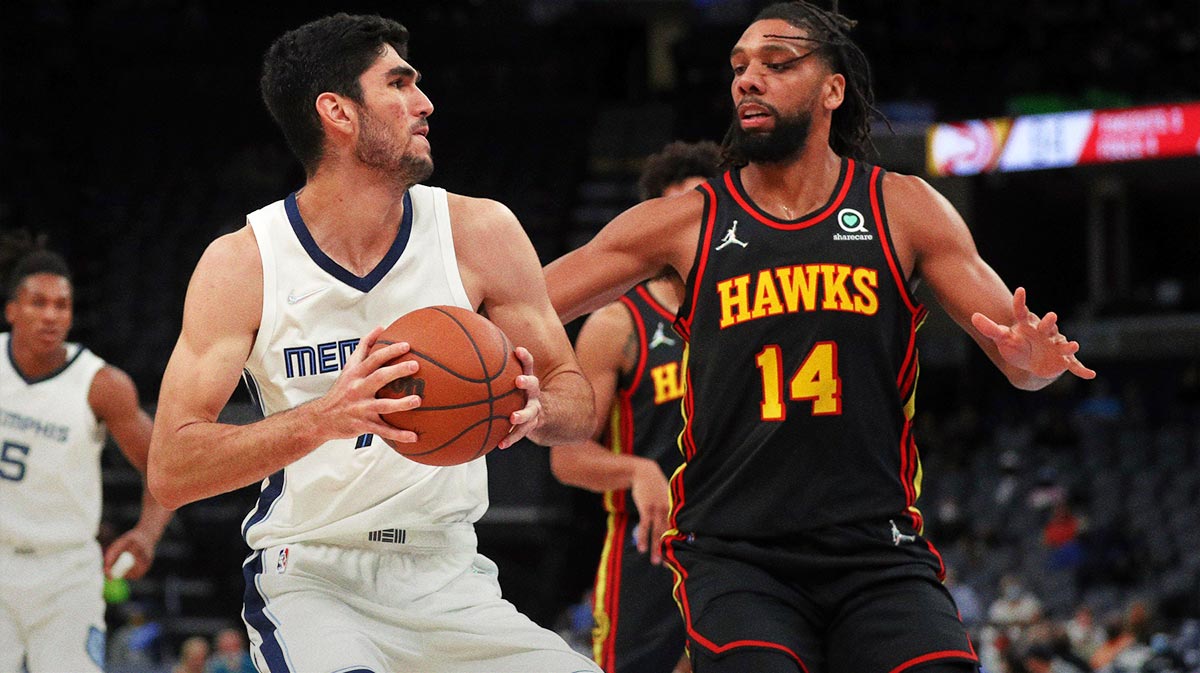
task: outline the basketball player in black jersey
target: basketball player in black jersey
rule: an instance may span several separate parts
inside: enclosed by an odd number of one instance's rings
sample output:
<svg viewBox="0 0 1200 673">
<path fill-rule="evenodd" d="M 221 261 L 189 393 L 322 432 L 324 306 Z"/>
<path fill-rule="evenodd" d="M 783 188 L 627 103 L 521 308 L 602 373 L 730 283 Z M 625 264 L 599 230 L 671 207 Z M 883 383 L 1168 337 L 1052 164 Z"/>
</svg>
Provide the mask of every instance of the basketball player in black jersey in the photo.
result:
<svg viewBox="0 0 1200 673">
<path fill-rule="evenodd" d="M 604 494 L 604 504 L 609 513 L 605 542 L 595 584 L 593 656 L 605 673 L 668 673 L 686 668 L 684 627 L 672 598 L 672 574 L 662 564 L 658 540 L 667 529 L 669 502 L 667 477 L 683 462 L 676 441 L 682 426 L 678 403 L 683 394 L 682 369 L 683 341 L 671 328 L 681 300 L 682 284 L 672 277 L 643 282 L 615 302 L 593 313 L 584 323 L 574 346 L 582 368 L 593 385 L 598 413 L 597 434 L 603 446 L 595 440 L 551 449 L 551 467 L 559 481 Z M 688 192 L 719 172 L 720 148 L 713 142 L 675 142 L 647 159 L 638 183 L 642 198 L 667 197 Z"/>
<path fill-rule="evenodd" d="M 684 450 L 686 465 L 672 479 L 672 512 L 663 554 L 674 572 L 695 672 L 882 673 L 976 671 L 979 661 L 940 579 L 944 571 L 935 548 L 922 535 L 922 516 L 916 505 L 922 473 L 911 423 L 918 366 L 914 334 L 926 312 L 912 296 L 918 283 L 928 284 L 939 302 L 1017 388 L 1039 390 L 1066 372 L 1089 379 L 1096 375 L 1075 357 L 1079 345 L 1060 334 L 1055 313 L 1039 317 L 1027 310 L 1025 290 L 1010 291 L 978 254 L 965 222 L 947 201 L 920 178 L 890 173 L 859 160 L 868 141 L 871 92 L 866 58 L 848 36 L 853 21 L 803 2 L 773 4 L 758 14 L 730 52 L 734 117 L 725 145 L 731 169 L 689 195 L 639 204 L 611 222 L 589 243 L 546 268 L 552 300 L 564 320 L 608 303 L 642 279 L 668 273 L 687 280 L 676 328 L 687 339 Z"/>
</svg>

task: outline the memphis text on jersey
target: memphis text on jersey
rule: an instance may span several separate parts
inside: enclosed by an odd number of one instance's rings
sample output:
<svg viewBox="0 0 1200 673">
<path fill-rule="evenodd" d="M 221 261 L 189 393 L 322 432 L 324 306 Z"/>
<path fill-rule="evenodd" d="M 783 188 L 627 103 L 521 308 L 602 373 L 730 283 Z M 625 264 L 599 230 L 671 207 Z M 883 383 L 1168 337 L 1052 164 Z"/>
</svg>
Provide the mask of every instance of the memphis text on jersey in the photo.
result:
<svg viewBox="0 0 1200 673">
<path fill-rule="evenodd" d="M 801 264 L 761 270 L 755 274 L 746 274 L 720 281 L 716 285 L 721 308 L 720 329 L 760 318 L 788 313 L 809 312 L 817 310 L 850 312 L 870 316 L 878 311 L 878 273 L 875 269 L 838 264 Z"/>
<path fill-rule="evenodd" d="M 10 428 L 20 432 L 29 432 L 63 444 L 69 439 L 70 428 L 67 426 L 0 409 L 0 428 Z"/>
<path fill-rule="evenodd" d="M 314 346 L 285 347 L 283 353 L 286 379 L 340 371 L 359 343 L 359 339 L 355 338 L 320 343 Z"/>
</svg>

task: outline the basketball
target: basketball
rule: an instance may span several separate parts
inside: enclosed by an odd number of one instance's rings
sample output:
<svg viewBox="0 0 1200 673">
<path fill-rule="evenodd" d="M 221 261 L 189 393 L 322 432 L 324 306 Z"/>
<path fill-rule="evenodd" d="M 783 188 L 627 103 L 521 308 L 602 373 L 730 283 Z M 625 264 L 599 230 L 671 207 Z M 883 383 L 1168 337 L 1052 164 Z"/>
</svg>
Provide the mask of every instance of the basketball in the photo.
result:
<svg viewBox="0 0 1200 673">
<path fill-rule="evenodd" d="M 428 465 L 445 466 L 465 463 L 489 453 L 512 428 L 508 417 L 526 404 L 525 392 L 515 387 L 515 379 L 523 370 L 506 335 L 494 324 L 482 315 L 455 306 L 432 306 L 415 310 L 397 319 L 381 333 L 376 347 L 403 341 L 410 343 L 411 351 L 393 362 L 416 360 L 420 369 L 412 376 L 396 379 L 379 390 L 376 397 L 399 398 L 414 394 L 422 398 L 421 406 L 413 410 L 382 415 L 384 421 L 394 426 L 415 432 L 419 439 L 414 443 L 387 443 L 399 453 L 414 461 Z"/>
</svg>

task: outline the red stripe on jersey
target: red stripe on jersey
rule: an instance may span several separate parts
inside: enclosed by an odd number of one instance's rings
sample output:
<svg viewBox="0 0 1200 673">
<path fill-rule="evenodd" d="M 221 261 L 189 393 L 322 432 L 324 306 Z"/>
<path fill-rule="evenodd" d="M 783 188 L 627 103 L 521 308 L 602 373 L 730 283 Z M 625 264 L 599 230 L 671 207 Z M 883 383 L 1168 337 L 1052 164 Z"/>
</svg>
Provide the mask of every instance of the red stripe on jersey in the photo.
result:
<svg viewBox="0 0 1200 673">
<path fill-rule="evenodd" d="M 705 270 L 712 245 L 713 228 L 715 221 L 717 209 L 717 198 L 712 186 L 706 182 L 700 186 L 705 198 L 704 207 L 707 211 L 700 238 L 701 242 L 694 268 L 691 272 L 693 287 L 693 293 L 690 299 L 688 315 L 680 315 L 675 318 L 676 331 L 686 340 L 690 340 L 691 324 L 694 317 Z"/>
<path fill-rule="evenodd" d="M 683 481 L 687 463 L 694 456 L 696 449 L 695 439 L 692 431 L 693 425 L 692 421 L 694 412 L 694 387 L 691 381 L 690 369 L 685 369 L 686 378 L 684 399 L 683 397 L 684 427 L 680 435 L 680 446 L 684 459 L 683 469 L 679 469 L 671 476 L 669 484 L 672 492 L 672 508 L 668 517 L 670 529 L 678 529 L 677 517 L 685 502 L 685 495 L 683 487 Z"/>
<path fill-rule="evenodd" d="M 658 300 L 654 298 L 645 285 L 638 285 L 636 289 L 637 294 L 656 312 L 669 321 L 674 322 L 677 316 L 666 309 Z"/>
<path fill-rule="evenodd" d="M 695 387 L 692 381 L 691 371 L 689 367 L 684 371 L 685 379 L 685 386 L 684 407 L 685 419 L 683 435 L 683 446 L 685 463 L 693 458 L 697 450 L 697 444 L 694 435 L 694 424 L 695 404 L 694 393 Z"/>
<path fill-rule="evenodd" d="M 973 662 L 977 662 L 978 658 L 973 652 L 957 651 L 940 651 L 923 655 L 910 660 L 893 669 L 890 673 L 900 673 L 918 665 L 937 660 L 954 658 L 955 659 L 965 659 Z"/>
<path fill-rule="evenodd" d="M 810 672 L 802 659 L 792 649 L 780 644 L 762 640 L 744 639 L 718 645 L 702 635 L 694 628 L 690 612 L 690 607 L 686 590 L 687 572 L 678 561 L 670 542 L 684 539 L 684 535 L 674 535 L 664 539 L 663 544 L 666 551 L 665 558 L 675 571 L 679 579 L 676 590 L 676 600 L 679 604 L 685 619 L 686 630 L 693 641 L 701 645 L 706 649 L 715 654 L 720 654 L 733 649 L 744 647 L 756 647 L 776 650 L 788 655 L 794 660 L 804 673 Z"/>
<path fill-rule="evenodd" d="M 908 476 L 909 472 L 909 462 L 910 458 L 908 448 L 908 439 L 910 435 L 912 423 L 911 419 L 906 419 L 903 427 L 898 449 L 899 453 L 900 466 L 898 475 L 904 492 L 904 510 L 906 514 L 910 513 L 910 507 L 915 501 L 912 485 Z"/>
<path fill-rule="evenodd" d="M 640 383 L 643 375 L 646 363 L 647 345 L 646 328 L 639 311 L 633 301 L 626 296 L 622 296 L 620 300 L 630 312 L 638 338 L 639 350 L 630 385 L 626 392 L 628 396 L 632 396 Z"/>
<path fill-rule="evenodd" d="M 881 180 L 879 176 L 881 171 L 880 167 L 874 167 L 871 174 L 869 185 L 869 193 L 872 211 L 879 229 L 881 245 L 899 292 L 905 304 L 911 313 L 917 313 L 920 306 L 911 295 L 897 259 L 893 256 L 890 233 L 882 211 L 879 187 Z"/>
<path fill-rule="evenodd" d="M 931 541 L 925 538 L 925 542 L 931 552 L 937 559 L 939 563 L 938 578 L 939 580 L 944 581 L 946 572 L 944 561 L 941 555 Z"/>
<path fill-rule="evenodd" d="M 802 221 L 790 223 L 774 219 L 760 214 L 757 208 L 748 202 L 732 179 L 732 171 L 725 172 L 724 181 L 727 189 L 742 209 L 761 223 L 776 229 L 787 230 L 796 230 L 809 227 L 825 219 L 839 207 L 849 190 L 853 180 L 855 163 L 853 159 L 847 159 L 844 178 L 837 195 L 829 205 L 818 213 Z"/>
</svg>

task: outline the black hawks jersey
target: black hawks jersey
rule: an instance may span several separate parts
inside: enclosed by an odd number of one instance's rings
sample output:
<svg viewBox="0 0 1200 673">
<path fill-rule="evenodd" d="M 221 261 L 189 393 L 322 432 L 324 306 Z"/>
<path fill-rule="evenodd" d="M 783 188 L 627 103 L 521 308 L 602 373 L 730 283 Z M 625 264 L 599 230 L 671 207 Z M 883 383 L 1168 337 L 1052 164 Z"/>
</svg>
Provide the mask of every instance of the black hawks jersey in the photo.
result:
<svg viewBox="0 0 1200 673">
<path fill-rule="evenodd" d="M 605 443 L 613 452 L 638 455 L 656 461 L 667 476 L 671 476 L 683 461 L 678 446 L 678 436 L 683 424 L 679 404 L 684 394 L 682 372 L 683 339 L 671 329 L 676 316 L 656 301 L 643 282 L 618 300 L 630 311 L 638 348 L 636 361 L 631 372 L 620 377 L 610 416 Z M 628 490 L 608 491 L 604 497 L 605 507 L 611 512 L 627 512 Z M 636 518 L 636 508 L 628 507 L 629 514 Z"/>
<path fill-rule="evenodd" d="M 914 505 L 920 491 L 921 468 L 910 426 L 918 368 L 915 333 L 926 312 L 908 291 L 888 232 L 881 191 L 884 170 L 844 158 L 837 185 L 826 204 L 798 220 L 781 221 L 761 210 L 748 198 L 735 168 L 701 186 L 706 201 L 698 249 L 676 326 L 689 342 L 686 364 L 685 430 L 680 439 L 687 466 L 672 479 L 673 527 L 682 532 L 739 538 L 778 538 L 829 525 L 891 518 L 921 529 L 921 515 Z"/>
</svg>

